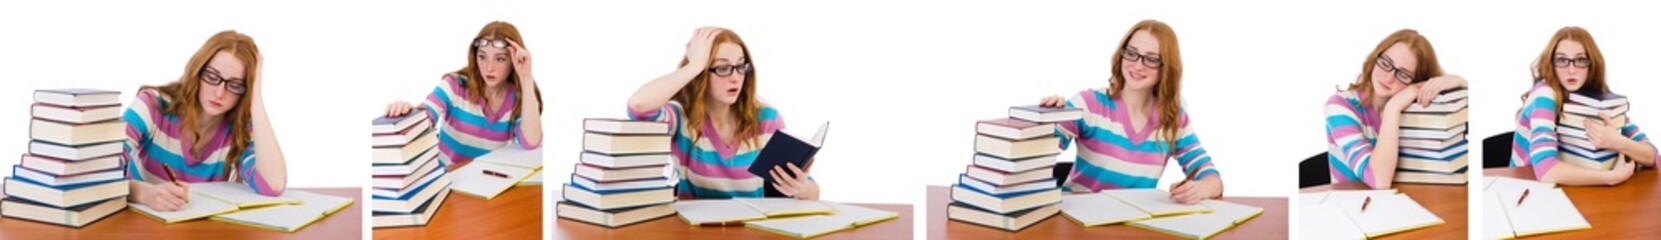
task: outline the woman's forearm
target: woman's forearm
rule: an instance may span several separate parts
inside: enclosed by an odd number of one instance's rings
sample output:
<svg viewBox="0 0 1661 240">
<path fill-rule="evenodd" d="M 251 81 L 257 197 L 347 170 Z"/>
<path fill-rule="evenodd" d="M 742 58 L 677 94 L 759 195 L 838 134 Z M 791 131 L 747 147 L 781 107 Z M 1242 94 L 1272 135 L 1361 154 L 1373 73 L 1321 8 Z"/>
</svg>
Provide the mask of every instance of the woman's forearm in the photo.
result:
<svg viewBox="0 0 1661 240">
<path fill-rule="evenodd" d="M 541 103 L 536 95 L 536 88 L 534 80 L 527 78 L 525 82 L 530 84 L 521 84 L 519 96 L 520 96 L 520 109 L 521 113 L 519 121 L 520 134 L 523 139 L 522 146 L 536 147 L 541 145 L 543 130 L 541 108 Z"/>
<path fill-rule="evenodd" d="M 260 89 L 256 89 L 251 93 L 250 103 L 252 140 L 254 144 L 255 156 L 254 167 L 266 184 L 280 192 L 286 185 L 286 161 L 267 114 Z M 255 179 L 244 179 L 244 181 L 255 181 Z"/>
</svg>

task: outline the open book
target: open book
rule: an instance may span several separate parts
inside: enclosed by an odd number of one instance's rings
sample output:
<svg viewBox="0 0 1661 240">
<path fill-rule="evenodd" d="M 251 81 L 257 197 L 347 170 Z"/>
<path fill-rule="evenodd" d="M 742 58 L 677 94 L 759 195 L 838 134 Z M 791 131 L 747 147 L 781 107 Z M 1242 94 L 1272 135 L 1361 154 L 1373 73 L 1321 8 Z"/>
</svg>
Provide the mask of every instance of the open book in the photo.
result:
<svg viewBox="0 0 1661 240">
<path fill-rule="evenodd" d="M 784 165 L 789 162 L 806 172 L 811 166 L 811 161 L 822 146 L 829 125 L 827 121 L 819 127 L 817 132 L 813 137 L 805 139 L 781 130 L 775 133 L 765 144 L 747 170 L 752 174 L 764 180 L 766 196 L 785 196 L 771 186 L 778 181 L 770 175 L 770 170 L 776 166 L 782 169 L 789 169 Z M 787 171 L 784 177 L 797 177 Z"/>
</svg>

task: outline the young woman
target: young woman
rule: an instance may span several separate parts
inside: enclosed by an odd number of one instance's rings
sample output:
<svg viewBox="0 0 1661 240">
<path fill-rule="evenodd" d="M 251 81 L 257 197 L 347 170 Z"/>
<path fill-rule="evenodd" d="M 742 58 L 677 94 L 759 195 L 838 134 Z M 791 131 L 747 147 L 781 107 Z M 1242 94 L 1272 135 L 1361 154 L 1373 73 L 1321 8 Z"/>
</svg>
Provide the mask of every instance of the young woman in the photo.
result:
<svg viewBox="0 0 1661 240">
<path fill-rule="evenodd" d="M 233 31 L 224 31 L 210 37 L 190 59 L 182 76 L 174 82 L 159 86 L 146 86 L 139 89 L 134 100 L 124 112 L 123 119 L 128 125 L 126 129 L 127 138 L 124 145 L 127 175 L 131 179 L 129 201 L 163 211 L 175 211 L 188 204 L 189 183 L 210 182 L 239 182 L 258 194 L 270 196 L 280 195 L 286 187 L 286 170 L 285 161 L 267 116 L 261 92 L 263 58 L 250 36 Z"/>
<path fill-rule="evenodd" d="M 1390 34 L 1367 55 L 1356 80 L 1346 88 L 1340 90 L 1327 100 L 1324 107 L 1328 147 L 1328 159 L 1334 182 L 1360 181 L 1375 189 L 1390 189 L 1399 157 L 1400 123 L 1402 111 L 1412 104 L 1427 105 L 1443 90 L 1467 86 L 1467 81 L 1456 75 L 1444 75 L 1430 42 L 1415 30 L 1403 29 Z"/>
<path fill-rule="evenodd" d="M 429 119 L 438 129 L 439 149 L 446 165 L 463 164 L 497 149 L 512 145 L 526 149 L 537 149 L 542 139 L 542 122 L 540 93 L 532 74 L 530 52 L 525 47 L 519 31 L 512 24 L 497 21 L 487 24 L 469 44 L 467 66 L 442 76 L 441 81 L 427 97 L 422 107 L 431 115 Z M 400 101 L 389 104 L 386 115 L 390 117 L 404 115 L 418 108 L 410 103 Z"/>
<path fill-rule="evenodd" d="M 760 100 L 755 93 L 755 73 L 751 56 L 743 40 L 731 30 L 713 27 L 696 29 L 679 68 L 642 86 L 631 96 L 628 107 L 631 118 L 635 120 L 667 122 L 673 128 L 672 153 L 679 162 L 676 166 L 679 179 L 676 192 L 682 198 L 764 197 L 765 190 L 764 180 L 746 171 L 765 142 L 785 126 L 778 111 Z M 769 174 L 779 182 L 771 184 L 781 194 L 799 199 L 818 199 L 819 185 L 807 176 L 806 166 L 787 164 L 786 168 L 774 167 Z M 786 172 L 794 174 L 794 178 L 783 176 Z"/>
<path fill-rule="evenodd" d="M 1168 159 L 1175 159 L 1181 170 L 1194 178 L 1171 184 L 1171 200 L 1191 204 L 1204 199 L 1220 197 L 1224 191 L 1220 175 L 1192 129 L 1188 127 L 1189 119 L 1181 105 L 1180 93 L 1182 66 L 1177 38 L 1171 27 L 1160 21 L 1146 20 L 1135 24 L 1122 38 L 1115 54 L 1108 88 L 1086 89 L 1067 99 L 1057 95 L 1041 99 L 1041 106 L 1080 108 L 1088 112 L 1082 119 L 1058 124 L 1056 135 L 1062 139 L 1060 147 L 1064 149 L 1076 140 L 1080 146 L 1077 159 L 1063 187 L 1073 192 L 1094 192 L 1110 189 L 1155 187 Z"/>
<path fill-rule="evenodd" d="M 1617 161 L 1612 170 L 1594 168 L 1572 164 L 1560 164 L 1558 156 L 1560 152 L 1557 133 L 1557 122 L 1564 113 L 1560 111 L 1569 92 L 1610 93 L 1605 74 L 1604 59 L 1592 36 L 1585 29 L 1578 27 L 1564 27 L 1555 33 L 1535 64 L 1533 75 L 1533 87 L 1522 96 L 1523 106 L 1518 112 L 1513 140 L 1511 166 L 1532 166 L 1536 177 L 1539 181 L 1569 185 L 1612 185 L 1622 183 L 1631 176 L 1637 165 L 1654 166 L 1659 157 L 1654 146 L 1629 118 L 1624 122 L 1613 122 L 1609 116 L 1599 114 L 1603 122 L 1585 121 L 1588 140 L 1599 149 L 1612 149 L 1632 162 Z"/>
</svg>

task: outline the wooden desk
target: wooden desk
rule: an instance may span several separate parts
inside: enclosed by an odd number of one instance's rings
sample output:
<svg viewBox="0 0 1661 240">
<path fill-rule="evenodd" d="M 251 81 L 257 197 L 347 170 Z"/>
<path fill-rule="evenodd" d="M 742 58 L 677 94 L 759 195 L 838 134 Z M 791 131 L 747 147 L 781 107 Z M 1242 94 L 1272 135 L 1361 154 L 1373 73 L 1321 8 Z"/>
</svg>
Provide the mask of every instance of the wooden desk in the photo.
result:
<svg viewBox="0 0 1661 240">
<path fill-rule="evenodd" d="M 1469 230 L 1468 211 L 1468 185 L 1441 185 L 1398 183 L 1392 185 L 1401 193 L 1404 193 L 1443 220 L 1445 224 L 1388 235 L 1380 239 L 1466 239 Z M 1304 193 L 1334 190 L 1366 190 L 1371 189 L 1363 183 L 1356 181 L 1347 182 L 1304 188 L 1299 191 Z"/>
<path fill-rule="evenodd" d="M 1018 232 L 1011 232 L 947 219 L 947 205 L 951 202 L 948 186 L 927 186 L 928 232 L 928 239 L 1181 239 L 1176 236 L 1119 224 L 1086 228 L 1059 213 Z M 1242 224 L 1217 235 L 1214 239 L 1289 239 L 1288 216 L 1288 202 L 1286 198 L 1259 197 L 1225 197 L 1221 200 L 1263 208 L 1264 213 Z"/>
<path fill-rule="evenodd" d="M 373 239 L 538 239 L 542 238 L 541 227 L 541 217 L 543 213 L 542 186 L 515 186 L 491 200 L 452 192 L 430 222 L 425 226 L 390 228 L 379 228 L 372 231 Z"/>
<path fill-rule="evenodd" d="M 680 218 L 674 215 L 613 229 L 564 218 L 556 217 L 553 227 L 552 239 L 709 239 L 796 239 L 786 236 L 741 226 L 715 227 L 692 226 Z M 853 205 L 887 211 L 897 212 L 899 216 L 893 219 L 852 229 L 836 232 L 813 239 L 913 239 L 913 206 L 909 204 L 869 204 L 849 203 Z M 560 199 L 559 193 L 555 191 L 553 199 Z M 550 201 L 551 205 L 558 201 Z"/>
<path fill-rule="evenodd" d="M 1661 235 L 1661 229 L 1653 219 L 1661 215 L 1661 206 L 1655 203 L 1661 199 L 1661 187 L 1656 183 L 1658 172 L 1653 170 L 1640 170 L 1624 183 L 1614 186 L 1560 186 L 1581 213 L 1592 226 L 1592 229 L 1563 232 L 1532 236 L 1531 238 L 1552 239 L 1631 239 L 1654 238 Z M 1488 168 L 1483 170 L 1485 176 L 1500 176 L 1531 180 L 1535 179 L 1532 167 L 1520 167 L 1516 168 Z"/>
<path fill-rule="evenodd" d="M 350 206 L 306 227 L 295 233 L 288 233 L 204 219 L 172 224 L 167 224 L 129 209 L 125 209 L 107 218 L 78 229 L 61 226 L 8 218 L 0 219 L 0 239 L 357 239 L 362 237 L 363 224 L 364 202 L 361 197 L 361 188 L 291 188 L 291 190 L 303 190 L 328 195 L 354 198 L 354 202 Z"/>
</svg>

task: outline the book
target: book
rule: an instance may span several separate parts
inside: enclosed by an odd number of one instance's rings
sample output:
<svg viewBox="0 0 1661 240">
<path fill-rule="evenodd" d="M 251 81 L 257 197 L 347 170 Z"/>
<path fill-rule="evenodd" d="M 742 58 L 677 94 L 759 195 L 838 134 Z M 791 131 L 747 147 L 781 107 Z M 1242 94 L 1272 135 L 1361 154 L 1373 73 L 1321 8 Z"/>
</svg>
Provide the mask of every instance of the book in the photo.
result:
<svg viewBox="0 0 1661 240">
<path fill-rule="evenodd" d="M 1509 221 L 1517 238 L 1542 234 L 1593 228 L 1578 210 L 1562 189 L 1530 189 L 1527 196 L 1521 202 L 1515 201 L 1523 197 L 1524 191 L 1496 191 L 1491 193 L 1498 195 L 1500 207 L 1506 215 L 1505 221 Z M 1498 219 L 1485 219 L 1485 221 L 1502 221 Z"/>
<path fill-rule="evenodd" d="M 614 119 L 588 118 L 583 121 L 584 131 L 611 134 L 670 134 L 670 127 L 667 123 L 651 121 L 637 121 Z"/>
<path fill-rule="evenodd" d="M 825 203 L 834 210 L 834 214 L 776 219 L 770 219 L 745 222 L 746 227 L 798 238 L 810 238 L 890 220 L 898 218 L 898 213 L 843 204 Z"/>
<path fill-rule="evenodd" d="M 578 163 L 573 171 L 573 174 L 597 181 L 604 182 L 611 182 L 637 180 L 663 178 L 665 175 L 665 165 L 622 168 L 608 168 Z"/>
<path fill-rule="evenodd" d="M 669 216 L 676 213 L 673 205 L 667 204 L 650 205 L 606 210 L 595 209 L 581 204 L 576 204 L 566 201 L 559 201 L 556 206 L 556 215 L 559 217 L 610 228 L 615 228 Z"/>
<path fill-rule="evenodd" d="M 1407 128 L 1449 129 L 1466 123 L 1468 118 L 1468 108 L 1463 108 L 1457 111 L 1449 113 L 1409 113 L 1403 112 L 1400 127 Z"/>
<path fill-rule="evenodd" d="M 291 190 L 284 193 L 284 196 L 298 199 L 303 203 L 290 205 L 283 205 L 242 210 L 240 211 L 212 216 L 212 220 L 290 233 L 296 232 L 311 224 L 335 213 L 353 204 L 354 198 L 328 195 L 296 190 Z"/>
<path fill-rule="evenodd" d="M 1620 115 L 1612 115 L 1609 122 L 1605 122 L 1600 116 L 1594 115 L 1584 115 L 1572 113 L 1566 113 L 1561 115 L 1557 121 L 1559 128 L 1566 126 L 1578 129 L 1585 129 L 1585 123 L 1589 121 L 1595 124 L 1608 124 L 1612 123 L 1619 126 L 1624 126 L 1628 120 L 1624 114 Z M 1577 134 L 1580 136 L 1584 138 L 1584 134 Z"/>
<path fill-rule="evenodd" d="M 1400 128 L 1400 138 L 1405 139 L 1417 139 L 1444 140 L 1457 137 L 1458 136 L 1463 136 L 1467 131 L 1468 124 L 1461 124 L 1452 128 L 1444 129 L 1412 128 Z"/>
<path fill-rule="evenodd" d="M 1038 123 L 1010 118 L 1001 118 L 997 119 L 988 119 L 978 121 L 976 125 L 976 132 L 982 134 L 1005 139 L 1030 139 L 1040 137 L 1055 135 L 1055 124 L 1051 123 Z"/>
<path fill-rule="evenodd" d="M 468 164 L 452 172 L 452 180 L 451 189 L 464 195 L 479 197 L 488 201 L 531 175 L 534 170 L 489 163 L 480 163 L 478 164 Z"/>
<path fill-rule="evenodd" d="M 1482 212 L 1484 221 L 1482 233 L 1484 239 L 1511 239 L 1517 237 L 1510 223 L 1509 218 L 1505 212 L 1497 192 L 1483 192 L 1483 207 Z"/>
<path fill-rule="evenodd" d="M 1462 185 L 1468 182 L 1466 174 L 1467 168 L 1462 167 L 1453 172 L 1449 173 L 1423 171 L 1402 169 L 1398 169 L 1395 174 L 1394 181 L 1397 182 L 1435 184 L 1447 184 Z"/>
<path fill-rule="evenodd" d="M 407 164 L 414 160 L 426 151 L 436 151 L 438 140 L 436 136 L 437 129 L 429 129 L 415 140 L 403 145 L 373 147 L 371 152 L 372 164 Z"/>
<path fill-rule="evenodd" d="M 1057 189 L 1055 178 L 1047 178 L 1023 183 L 1019 183 L 1004 185 L 1000 185 L 971 177 L 966 174 L 960 174 L 960 178 L 958 184 L 979 190 L 986 193 L 995 195 L 1046 190 L 1052 190 Z"/>
<path fill-rule="evenodd" d="M 1033 122 L 1046 123 L 1060 122 L 1076 120 L 1082 118 L 1083 114 L 1083 110 L 1078 108 L 1061 108 L 1043 107 L 1036 105 L 1028 105 L 1024 106 L 1014 106 L 1009 108 L 1008 115 L 1012 118 Z"/>
<path fill-rule="evenodd" d="M 819 151 L 823 144 L 830 124 L 826 122 L 819 127 L 815 135 L 810 138 L 803 138 L 786 132 L 782 130 L 777 131 L 764 145 L 748 168 L 748 172 L 755 176 L 763 179 L 764 191 L 764 196 L 785 196 L 772 185 L 778 181 L 768 172 L 774 168 L 786 169 L 782 176 L 792 178 L 799 177 L 787 170 L 786 163 L 793 164 L 804 172 L 810 171 L 815 154 Z"/>
<path fill-rule="evenodd" d="M 121 169 L 110 169 L 105 171 L 73 174 L 71 175 L 59 175 L 26 168 L 21 165 L 14 165 L 12 176 L 17 178 L 24 179 L 49 187 L 58 187 L 99 183 L 126 179 L 125 172 Z"/>
<path fill-rule="evenodd" d="M 609 155 L 604 153 L 584 151 L 579 155 L 579 161 L 584 164 L 606 168 L 625 168 L 651 166 L 660 166 L 670 164 L 674 159 L 670 154 L 664 153 L 635 154 L 619 155 Z"/>
<path fill-rule="evenodd" d="M 68 107 L 95 106 L 116 105 L 120 104 L 119 99 L 120 91 L 113 91 L 96 89 L 76 88 L 68 89 L 41 89 L 34 92 L 34 102 Z"/>
<path fill-rule="evenodd" d="M 541 186 L 544 181 L 543 176 L 544 171 L 536 170 L 533 174 L 520 182 L 515 184 L 515 186 Z"/>
<path fill-rule="evenodd" d="M 1059 154 L 1061 152 L 1060 145 L 1060 139 L 1056 137 L 1043 137 L 1025 140 L 1016 140 L 1004 139 L 986 135 L 977 135 L 975 142 L 975 150 L 979 153 L 1006 159 L 1020 159 L 1039 156 Z"/>
<path fill-rule="evenodd" d="M 1356 226 L 1369 238 L 1382 236 L 1394 233 L 1444 224 L 1442 219 L 1422 206 L 1405 194 L 1396 194 L 1382 197 L 1373 197 L 1369 200 L 1332 202 L 1343 214 L 1349 217 Z M 1363 204 L 1367 205 L 1364 211 Z"/>
<path fill-rule="evenodd" d="M 790 198 L 734 198 L 733 200 L 744 204 L 770 218 L 805 215 L 826 214 L 836 213 L 837 209 L 827 203 L 814 200 L 801 200 Z"/>
<path fill-rule="evenodd" d="M 128 194 L 128 179 L 58 186 L 50 186 L 25 179 L 13 177 L 6 177 L 4 185 L 5 194 L 8 199 L 17 198 L 53 207 L 63 208 L 115 198 L 119 198 Z"/>
<path fill-rule="evenodd" d="M 438 195 L 423 203 L 414 210 L 408 213 L 389 213 L 373 212 L 371 222 L 372 228 L 393 227 L 422 226 L 426 225 L 436 214 L 451 191 L 441 191 Z"/>
<path fill-rule="evenodd" d="M 62 145 L 74 146 L 125 140 L 126 136 L 125 131 L 126 123 L 117 119 L 88 123 L 71 123 L 54 121 L 36 118 L 31 121 L 30 134 L 31 139 L 46 141 Z"/>
<path fill-rule="evenodd" d="M 1399 139 L 1398 146 L 1402 149 L 1431 150 L 1441 150 L 1460 145 L 1467 141 L 1466 135 L 1463 133 L 1457 133 L 1448 138 L 1436 139 L 1408 138 L 1404 137 Z"/>
<path fill-rule="evenodd" d="M 948 205 L 947 214 L 948 219 L 1009 231 L 1019 231 L 1055 215 L 1059 212 L 1058 204 L 1046 205 L 1035 208 L 1001 214 L 977 208 L 971 205 L 959 202 L 954 202 Z"/>
<path fill-rule="evenodd" d="M 410 131 L 410 129 L 421 129 L 427 127 L 419 127 L 411 128 L 423 122 L 434 122 L 427 120 L 431 117 L 424 107 L 419 107 L 401 116 L 391 117 L 380 116 L 372 120 L 371 131 L 372 135 L 390 134 Z M 418 130 L 415 132 L 421 132 Z"/>
<path fill-rule="evenodd" d="M 1046 169 L 1051 168 L 1056 165 L 1056 160 L 1058 155 L 1043 155 L 1018 159 L 1006 159 L 991 155 L 976 153 L 972 161 L 974 165 L 1003 172 L 1024 172 L 1036 169 Z"/>
<path fill-rule="evenodd" d="M 1131 226 L 1191 239 L 1207 239 L 1255 217 L 1263 212 L 1262 208 L 1215 200 L 1204 200 L 1197 204 L 1212 208 L 1213 212 L 1133 221 L 1127 224 Z"/>
<path fill-rule="evenodd" d="M 530 149 L 526 149 L 516 146 L 509 146 L 494 150 L 487 154 L 478 157 L 473 161 L 480 163 L 488 163 L 534 170 L 539 170 L 543 167 L 542 148 Z"/>
<path fill-rule="evenodd" d="M 30 141 L 29 148 L 30 154 L 68 161 L 79 161 L 112 156 L 123 153 L 124 139 L 122 140 L 94 143 L 72 146 L 37 140 Z"/>
<path fill-rule="evenodd" d="M 744 221 L 766 219 L 767 217 L 764 213 L 754 210 L 744 203 L 730 200 L 710 199 L 702 199 L 698 200 L 687 200 L 677 201 L 672 204 L 676 211 L 678 216 L 690 225 L 737 225 Z"/>
<path fill-rule="evenodd" d="M 373 176 L 371 182 L 371 188 L 376 189 L 402 189 L 409 188 L 418 182 L 423 182 L 425 177 L 433 176 L 435 172 L 447 172 L 442 166 L 442 161 L 428 166 L 424 166 L 413 173 L 408 175 L 378 176 Z"/>
<path fill-rule="evenodd" d="M 1418 113 L 1428 112 L 1433 113 L 1450 113 L 1464 108 L 1468 106 L 1468 91 L 1463 87 L 1457 87 L 1457 88 L 1445 90 L 1439 93 L 1437 97 L 1432 99 L 1430 105 L 1411 104 L 1402 112 L 1407 113 L 1409 112 Z"/>
<path fill-rule="evenodd" d="M 112 155 L 88 160 L 72 161 L 43 156 L 27 154 L 22 154 L 19 165 L 27 168 L 53 174 L 62 175 L 70 175 L 103 171 L 113 169 L 118 169 L 123 165 L 122 156 L 118 155 Z"/>
<path fill-rule="evenodd" d="M 1507 177 L 1485 177 L 1486 183 L 1482 188 L 1484 192 L 1521 192 L 1525 190 L 1548 190 L 1557 188 L 1556 184 L 1540 182 L 1532 180 L 1525 180 Z"/>
<path fill-rule="evenodd" d="M 669 153 L 672 135 L 662 134 L 641 134 L 635 135 L 609 134 L 594 132 L 585 132 L 583 139 L 583 150 L 614 155 L 639 154 Z"/>
<path fill-rule="evenodd" d="M 1447 173 L 1451 173 L 1468 166 L 1468 154 L 1467 145 L 1462 144 L 1442 150 L 1401 149 L 1399 154 L 1397 170 L 1410 170 L 1426 172 Z"/>
<path fill-rule="evenodd" d="M 0 215 L 8 217 L 58 225 L 80 228 L 108 217 L 127 207 L 126 198 L 116 198 L 64 208 L 60 208 L 37 203 L 22 199 L 7 198 L 0 201 Z"/>
<path fill-rule="evenodd" d="M 68 123 L 84 123 L 97 122 L 116 119 L 120 117 L 122 107 L 118 104 L 99 106 L 68 107 L 37 103 L 31 106 L 31 116 L 35 118 Z"/>
<path fill-rule="evenodd" d="M 1052 169 L 1035 169 L 1022 172 L 1003 172 L 993 169 L 986 168 L 982 166 L 974 165 L 967 165 L 964 175 L 980 180 L 989 184 L 1002 186 L 1026 183 L 1047 179 L 1054 180 Z"/>
<path fill-rule="evenodd" d="M 1001 214 L 1050 205 L 1060 202 L 1060 189 L 995 195 L 982 192 L 976 189 L 954 184 L 950 196 L 954 201 L 964 203 L 988 211 Z"/>
<path fill-rule="evenodd" d="M 432 174 L 439 174 L 433 181 L 414 186 L 413 190 L 407 190 L 399 191 L 403 194 L 393 197 L 373 196 L 371 203 L 371 212 L 378 213 L 409 214 L 434 197 L 449 192 L 451 188 L 455 185 L 452 175 L 444 172 L 436 172 Z"/>
<path fill-rule="evenodd" d="M 199 183 L 190 183 L 189 187 L 191 194 L 200 194 L 207 197 L 224 202 L 229 203 L 240 208 L 249 208 L 265 206 L 295 204 L 301 204 L 304 200 L 291 195 L 299 194 L 304 191 L 286 191 L 282 195 L 276 196 L 267 196 L 256 193 L 246 185 L 242 183 L 232 182 L 201 182 Z"/>
<path fill-rule="evenodd" d="M 596 191 L 617 191 L 634 190 L 662 188 L 669 184 L 669 179 L 664 177 L 634 180 L 608 181 L 599 181 L 578 175 L 573 174 L 570 178 L 570 184 L 577 185 L 584 189 L 588 189 Z"/>
<path fill-rule="evenodd" d="M 1100 194 L 1112 197 L 1121 201 L 1153 216 L 1157 217 L 1193 213 L 1199 213 L 1212 212 L 1213 210 L 1205 205 L 1196 204 L 1192 205 L 1178 203 L 1170 199 L 1171 194 L 1165 190 L 1157 189 L 1117 189 L 1099 191 Z"/>
<path fill-rule="evenodd" d="M 372 188 L 371 195 L 377 198 L 390 199 L 397 199 L 417 193 L 425 189 L 425 187 L 436 181 L 440 178 L 446 175 L 447 170 L 439 169 L 435 170 L 421 177 L 416 181 L 419 185 L 400 186 L 396 188 Z"/>
<path fill-rule="evenodd" d="M 1558 155 L 1560 163 L 1565 163 L 1589 169 L 1604 170 L 1612 170 L 1616 162 L 1624 160 L 1626 156 L 1612 153 L 1606 153 L 1602 156 L 1594 157 L 1588 156 L 1572 147 L 1563 147 Z"/>
<path fill-rule="evenodd" d="M 438 160 L 440 150 L 435 146 L 425 150 L 419 155 L 415 157 L 409 162 L 397 164 L 372 164 L 371 169 L 372 176 L 402 176 L 418 174 L 424 171 L 430 171 L 443 163 Z"/>
<path fill-rule="evenodd" d="M 188 203 L 180 209 L 173 211 L 159 211 L 147 205 L 139 204 L 130 205 L 132 210 L 141 214 L 168 224 L 207 218 L 212 216 L 236 211 L 240 209 L 236 204 L 215 199 L 193 191 L 188 194 Z"/>
<path fill-rule="evenodd" d="M 1063 196 L 1059 205 L 1060 211 L 1063 215 L 1084 227 L 1090 227 L 1130 222 L 1135 220 L 1150 219 L 1154 216 L 1115 198 L 1098 193 L 1090 194 L 1076 194 Z"/>
<path fill-rule="evenodd" d="M 1318 204 L 1312 205 L 1305 205 L 1299 207 L 1300 223 L 1300 237 L 1308 239 L 1366 239 L 1367 235 L 1335 205 Z"/>
<path fill-rule="evenodd" d="M 676 201 L 674 190 L 666 185 L 657 188 L 608 191 L 597 191 L 566 183 L 562 189 L 562 197 L 567 201 L 600 210 L 607 210 L 668 203 Z"/>
<path fill-rule="evenodd" d="M 429 131 L 434 131 L 431 127 L 432 122 L 428 121 L 417 121 L 415 125 L 398 132 L 373 134 L 371 137 L 371 145 L 374 147 L 379 147 L 400 146 L 409 143 L 418 139 L 424 134 Z"/>
<path fill-rule="evenodd" d="M 1622 95 L 1609 92 L 1602 92 L 1597 89 L 1585 89 L 1587 90 L 1574 92 L 1570 93 L 1568 97 L 1569 102 L 1587 106 L 1598 109 L 1610 109 L 1629 104 L 1627 98 Z"/>
</svg>

